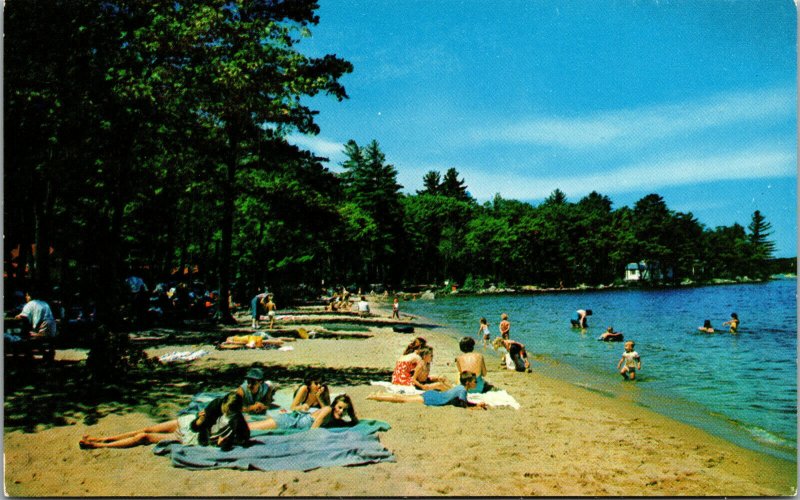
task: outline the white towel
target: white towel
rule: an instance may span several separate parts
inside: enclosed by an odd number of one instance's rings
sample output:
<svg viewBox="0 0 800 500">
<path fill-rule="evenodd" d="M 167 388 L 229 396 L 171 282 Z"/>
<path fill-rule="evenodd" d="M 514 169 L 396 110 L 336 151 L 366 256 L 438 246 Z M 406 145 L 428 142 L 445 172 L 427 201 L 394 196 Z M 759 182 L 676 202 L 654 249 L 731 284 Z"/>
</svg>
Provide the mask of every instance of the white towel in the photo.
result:
<svg viewBox="0 0 800 500">
<path fill-rule="evenodd" d="M 159 356 L 159 362 L 166 363 L 180 361 L 193 361 L 210 353 L 209 352 L 201 349 L 193 352 L 187 351 L 179 351 L 181 352 L 174 351 L 170 353 Z"/>
<path fill-rule="evenodd" d="M 483 393 L 468 393 L 468 400 L 473 403 L 483 402 L 492 407 L 509 406 L 517 410 L 521 407 L 514 397 L 509 394 L 504 389 L 499 391 L 491 391 Z"/>
</svg>

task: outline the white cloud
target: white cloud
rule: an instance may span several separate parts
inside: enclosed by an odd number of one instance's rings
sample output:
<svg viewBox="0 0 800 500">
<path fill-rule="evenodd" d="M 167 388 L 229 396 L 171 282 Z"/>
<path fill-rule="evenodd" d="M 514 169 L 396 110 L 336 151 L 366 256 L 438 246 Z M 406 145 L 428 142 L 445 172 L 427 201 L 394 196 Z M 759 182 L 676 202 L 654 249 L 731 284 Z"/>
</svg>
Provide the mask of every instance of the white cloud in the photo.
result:
<svg viewBox="0 0 800 500">
<path fill-rule="evenodd" d="M 312 136 L 300 134 L 292 134 L 287 137 L 287 141 L 305 149 L 309 150 L 317 155 L 329 158 L 332 166 L 344 160 L 344 143 L 334 141 L 317 136 Z"/>
<path fill-rule="evenodd" d="M 796 175 L 796 158 L 793 151 L 778 149 L 762 149 L 758 150 L 746 150 L 719 155 L 700 157 L 674 157 L 651 162 L 643 162 L 626 165 L 601 172 L 585 173 L 577 168 L 559 176 L 537 176 L 534 171 L 521 169 L 506 170 L 500 169 L 488 173 L 485 169 L 463 167 L 459 169 L 460 174 L 465 177 L 468 189 L 474 197 L 482 201 L 490 199 L 498 192 L 505 198 L 518 199 L 543 199 L 558 187 L 571 197 L 582 196 L 594 190 L 607 195 L 634 191 L 655 192 L 662 188 L 718 181 L 781 177 Z"/>
<path fill-rule="evenodd" d="M 708 100 L 613 111 L 575 118 L 550 117 L 535 117 L 513 123 L 491 124 L 481 129 L 475 129 L 468 135 L 471 140 L 481 142 L 544 145 L 577 149 L 605 147 L 635 147 L 660 141 L 667 137 L 681 136 L 746 122 L 785 118 L 793 115 L 796 109 L 794 92 L 786 89 L 774 89 L 751 93 L 735 93 L 719 95 Z"/>
</svg>

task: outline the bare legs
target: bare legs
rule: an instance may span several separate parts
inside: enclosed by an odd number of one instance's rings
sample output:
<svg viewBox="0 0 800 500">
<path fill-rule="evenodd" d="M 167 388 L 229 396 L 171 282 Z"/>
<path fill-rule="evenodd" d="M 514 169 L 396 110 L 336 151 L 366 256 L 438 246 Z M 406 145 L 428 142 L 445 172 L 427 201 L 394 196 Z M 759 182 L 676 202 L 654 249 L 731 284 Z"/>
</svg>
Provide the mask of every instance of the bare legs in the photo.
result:
<svg viewBox="0 0 800 500">
<path fill-rule="evenodd" d="M 104 437 L 92 437 L 87 435 L 82 438 L 79 444 L 81 448 L 127 448 L 147 444 L 153 444 L 168 439 L 175 439 L 175 433 L 178 429 L 178 420 L 173 420 L 114 436 Z"/>
<path fill-rule="evenodd" d="M 268 418 L 264 420 L 252 421 L 247 423 L 250 430 L 262 430 L 277 429 L 277 423 L 273 418 Z"/>
<path fill-rule="evenodd" d="M 424 402 L 422 395 L 408 395 L 388 393 L 375 393 L 368 396 L 367 395 L 367 399 L 379 401 L 401 403 L 413 402 L 422 403 Z"/>
</svg>

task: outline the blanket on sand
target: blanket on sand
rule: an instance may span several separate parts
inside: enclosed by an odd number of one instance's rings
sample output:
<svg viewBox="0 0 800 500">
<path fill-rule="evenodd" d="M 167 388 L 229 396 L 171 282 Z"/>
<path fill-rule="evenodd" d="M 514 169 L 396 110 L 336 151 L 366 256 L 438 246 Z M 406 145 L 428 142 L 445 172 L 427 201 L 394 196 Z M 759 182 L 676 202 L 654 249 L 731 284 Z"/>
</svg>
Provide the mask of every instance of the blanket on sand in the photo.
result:
<svg viewBox="0 0 800 500">
<path fill-rule="evenodd" d="M 475 403 L 483 402 L 492 407 L 510 406 L 518 411 L 521 407 L 514 397 L 504 390 L 493 390 L 483 393 L 470 393 L 466 396 L 470 402 Z M 400 394 L 421 394 L 424 392 L 412 386 L 405 386 L 383 381 L 370 381 L 371 385 L 384 387 L 388 392 Z"/>
<path fill-rule="evenodd" d="M 357 430 L 360 423 L 356 427 L 337 429 L 313 429 L 305 431 L 281 434 L 269 433 L 261 434 L 251 440 L 247 446 L 235 447 L 229 451 L 223 451 L 217 447 L 183 446 L 177 441 L 163 441 L 154 447 L 153 452 L 157 455 L 169 455 L 175 467 L 197 470 L 203 469 L 272 470 L 298 470 L 307 471 L 322 467 L 361 465 L 380 462 L 396 462 L 394 455 L 382 445 L 374 432 L 370 434 L 362 432 L 368 428 L 380 430 L 383 426 L 372 426 Z"/>
</svg>

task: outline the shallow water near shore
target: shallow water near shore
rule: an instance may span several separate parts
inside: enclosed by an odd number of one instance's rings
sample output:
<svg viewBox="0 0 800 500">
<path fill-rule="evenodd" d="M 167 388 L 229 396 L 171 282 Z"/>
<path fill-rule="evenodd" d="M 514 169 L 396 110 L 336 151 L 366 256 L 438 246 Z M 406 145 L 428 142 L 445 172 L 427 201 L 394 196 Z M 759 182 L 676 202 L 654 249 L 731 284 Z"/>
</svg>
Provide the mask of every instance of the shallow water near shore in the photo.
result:
<svg viewBox="0 0 800 500">
<path fill-rule="evenodd" d="M 797 324 L 796 279 L 783 279 L 763 283 L 651 290 L 621 290 L 570 292 L 528 295 L 483 295 L 479 296 L 439 295 L 436 299 L 402 302 L 401 311 L 423 316 L 444 324 L 463 335 L 477 336 L 479 317 L 487 317 L 493 337 L 497 335 L 501 312 L 508 313 L 512 324 L 511 337 L 526 344 L 535 371 L 564 380 L 607 397 L 610 406 L 618 400 L 625 400 L 695 426 L 742 446 L 788 460 L 797 461 Z M 643 365 L 636 382 L 624 382 L 615 370 L 624 348 L 622 344 L 601 342 L 596 339 L 608 325 L 624 333 L 625 340 L 634 340 Z M 577 309 L 593 309 L 588 330 L 570 329 L 569 320 Z M 722 324 L 729 319 L 731 312 L 737 312 L 741 321 L 739 335 L 730 335 Z M 696 330 L 709 318 L 719 333 L 707 334 Z M 487 363 L 497 363 L 498 356 L 489 348 Z"/>
</svg>

